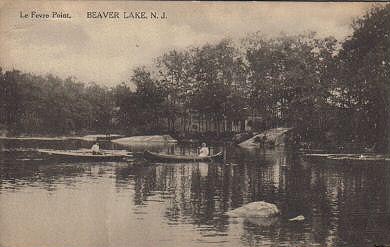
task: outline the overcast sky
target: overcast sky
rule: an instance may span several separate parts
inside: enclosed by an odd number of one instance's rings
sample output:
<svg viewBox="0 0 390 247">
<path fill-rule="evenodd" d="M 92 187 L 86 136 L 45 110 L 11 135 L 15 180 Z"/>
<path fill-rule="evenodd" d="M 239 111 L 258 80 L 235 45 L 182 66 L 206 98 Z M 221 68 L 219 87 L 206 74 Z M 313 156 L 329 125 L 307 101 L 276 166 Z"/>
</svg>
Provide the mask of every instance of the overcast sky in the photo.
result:
<svg viewBox="0 0 390 247">
<path fill-rule="evenodd" d="M 244 3 L 146 2 L 77 2 L 73 1 L 65 2 L 17 2 L 0 0 L 0 63 L 4 70 L 15 68 L 27 72 L 42 74 L 52 73 L 61 77 L 75 76 L 79 80 L 85 82 L 93 81 L 110 86 L 128 80 L 135 65 L 151 64 L 152 59 L 173 48 L 181 49 L 193 45 L 200 45 L 210 42 L 214 42 L 226 37 L 237 39 L 248 33 L 259 31 L 272 37 L 281 33 L 295 34 L 310 30 L 315 31 L 321 36 L 333 36 L 341 40 L 352 33 L 350 26 L 353 19 L 364 14 L 372 3 L 258 3 L 250 2 Z M 123 12 L 146 11 L 148 15 L 152 11 L 165 12 L 168 17 L 166 20 L 104 19 L 86 19 L 87 11 L 116 11 Z M 72 19 L 42 19 L 20 18 L 20 11 L 29 14 L 33 11 L 50 14 L 53 10 L 71 13 Z"/>
</svg>

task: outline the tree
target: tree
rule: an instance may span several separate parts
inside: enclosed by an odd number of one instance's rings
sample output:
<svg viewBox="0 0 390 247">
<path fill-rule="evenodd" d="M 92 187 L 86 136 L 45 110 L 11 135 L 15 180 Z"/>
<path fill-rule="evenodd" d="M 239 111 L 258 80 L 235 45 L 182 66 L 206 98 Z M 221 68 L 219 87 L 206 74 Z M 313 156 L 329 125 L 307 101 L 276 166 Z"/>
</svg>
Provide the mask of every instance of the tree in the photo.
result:
<svg viewBox="0 0 390 247">
<path fill-rule="evenodd" d="M 354 30 L 353 35 L 344 42 L 338 57 L 339 61 L 338 66 L 339 70 L 338 74 L 339 86 L 339 100 L 343 105 L 351 113 L 352 133 L 353 137 L 364 143 L 372 145 L 376 144 L 389 151 L 390 135 L 390 87 L 389 79 L 390 69 L 390 62 L 388 54 L 390 54 L 390 12 L 390 4 L 383 6 L 377 6 L 368 11 L 363 17 L 356 19 L 352 25 Z"/>
<path fill-rule="evenodd" d="M 157 58 L 156 64 L 159 74 L 159 85 L 165 89 L 166 93 L 165 105 L 164 109 L 166 110 L 165 114 L 168 124 L 168 129 L 173 132 L 176 132 L 175 124 L 177 119 L 181 117 L 182 121 L 183 125 L 189 120 L 185 118 L 189 115 L 187 114 L 188 97 L 190 96 L 191 88 L 190 78 L 188 72 L 191 66 L 191 60 L 190 53 L 186 51 L 181 52 L 176 50 L 172 50 Z M 186 126 L 181 126 L 182 131 L 186 129 Z"/>
<path fill-rule="evenodd" d="M 161 126 L 165 111 L 164 102 L 166 92 L 163 87 L 159 86 L 156 80 L 151 77 L 151 73 L 144 67 L 139 67 L 134 69 L 131 80 L 136 86 L 136 91 L 132 92 L 128 91 L 126 94 L 121 96 L 121 101 L 119 103 L 121 114 L 121 123 L 132 127 L 127 130 L 144 133 L 149 133 L 157 130 L 158 129 L 163 129 L 163 126 Z"/>
<path fill-rule="evenodd" d="M 321 119 L 322 114 L 327 105 L 327 99 L 330 91 L 329 86 L 332 81 L 332 77 L 329 72 L 332 62 L 337 43 L 335 39 L 331 37 L 324 39 L 316 38 L 315 33 L 308 33 L 303 35 L 288 36 L 286 35 L 278 37 L 274 39 L 267 39 L 258 34 L 254 34 L 243 41 L 246 45 L 246 56 L 250 72 L 249 83 L 251 87 L 250 103 L 252 108 L 264 118 L 264 128 L 274 127 L 277 125 L 286 125 L 294 128 L 303 135 L 307 135 L 309 130 L 316 130 L 312 132 L 318 132 L 322 129 L 324 129 L 326 124 Z"/>
</svg>

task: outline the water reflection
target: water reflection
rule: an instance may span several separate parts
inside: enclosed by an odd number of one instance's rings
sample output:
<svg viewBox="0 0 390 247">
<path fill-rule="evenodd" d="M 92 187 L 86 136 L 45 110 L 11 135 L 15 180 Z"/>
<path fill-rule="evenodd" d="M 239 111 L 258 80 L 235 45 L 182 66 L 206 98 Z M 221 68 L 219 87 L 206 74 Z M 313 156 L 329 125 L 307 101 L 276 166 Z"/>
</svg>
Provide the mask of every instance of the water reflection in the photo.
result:
<svg viewBox="0 0 390 247">
<path fill-rule="evenodd" d="M 0 161 L 0 228 L 0 246 L 197 246 L 307 246 L 311 245 L 330 246 L 370 246 L 390 243 L 390 167 L 385 165 L 365 166 L 332 165 L 324 163 L 312 163 L 302 160 L 297 153 L 286 150 L 246 150 L 230 146 L 215 147 L 215 151 L 224 149 L 227 155 L 227 163 L 189 163 L 141 165 L 137 163 L 68 163 L 44 162 L 28 163 L 16 161 Z M 256 219 L 234 220 L 226 216 L 227 211 L 251 202 L 261 200 L 276 204 L 282 210 L 282 215 L 271 222 Z M 159 149 L 165 152 L 186 154 L 196 152 L 196 146 L 170 146 Z M 291 222 L 287 219 L 304 214 L 305 222 Z M 69 143 L 73 147 L 81 143 Z M 10 149 L 7 143 L 3 149 Z"/>
</svg>

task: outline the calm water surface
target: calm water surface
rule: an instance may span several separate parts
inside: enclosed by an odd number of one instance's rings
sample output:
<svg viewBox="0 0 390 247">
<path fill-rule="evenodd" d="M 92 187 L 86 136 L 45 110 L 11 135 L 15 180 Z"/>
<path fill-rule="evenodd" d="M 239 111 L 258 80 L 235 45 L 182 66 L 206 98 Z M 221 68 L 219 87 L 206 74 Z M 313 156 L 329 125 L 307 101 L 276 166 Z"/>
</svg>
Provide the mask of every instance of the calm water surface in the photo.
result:
<svg viewBox="0 0 390 247">
<path fill-rule="evenodd" d="M 385 165 L 333 165 L 303 161 L 299 154 L 282 150 L 247 150 L 228 146 L 212 148 L 214 152 L 226 150 L 228 164 L 202 163 L 157 164 L 147 167 L 134 163 L 65 163 L 22 160 L 35 157 L 33 152 L 20 150 L 11 154 L 1 151 L 0 162 L 0 247 L 88 247 L 161 246 L 165 247 L 180 246 L 334 246 L 363 246 L 390 245 L 390 167 Z M 282 211 L 282 216 L 273 223 L 250 220 L 231 219 L 224 213 L 250 202 L 261 200 L 276 204 Z M 28 148 L 32 147 L 77 148 L 91 145 L 79 142 L 0 141 L 0 150 L 18 147 Z M 172 147 L 160 147 L 160 151 L 182 153 L 196 152 L 194 147 Z M 302 222 L 291 222 L 287 219 L 303 214 L 306 219 Z"/>
</svg>

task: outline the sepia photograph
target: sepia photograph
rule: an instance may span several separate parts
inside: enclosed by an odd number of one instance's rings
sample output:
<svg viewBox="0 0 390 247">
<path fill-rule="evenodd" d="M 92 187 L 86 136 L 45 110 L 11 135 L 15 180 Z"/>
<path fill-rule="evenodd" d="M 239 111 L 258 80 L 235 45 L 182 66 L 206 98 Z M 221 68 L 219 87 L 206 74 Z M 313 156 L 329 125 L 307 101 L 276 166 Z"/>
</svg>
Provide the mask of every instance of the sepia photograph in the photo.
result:
<svg viewBox="0 0 390 247">
<path fill-rule="evenodd" d="M 250 247 L 254 246 L 321 247 L 390 247 L 390 2 L 230 2 L 140 1 L 24 1 L 0 0 L 0 247 Z"/>
</svg>

